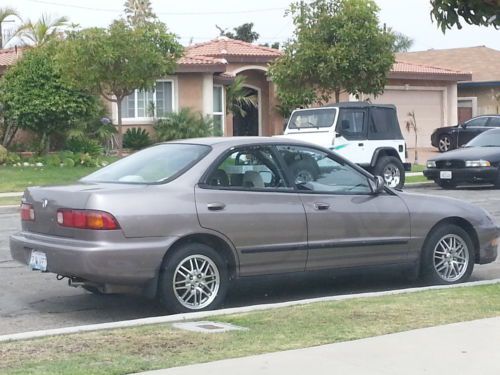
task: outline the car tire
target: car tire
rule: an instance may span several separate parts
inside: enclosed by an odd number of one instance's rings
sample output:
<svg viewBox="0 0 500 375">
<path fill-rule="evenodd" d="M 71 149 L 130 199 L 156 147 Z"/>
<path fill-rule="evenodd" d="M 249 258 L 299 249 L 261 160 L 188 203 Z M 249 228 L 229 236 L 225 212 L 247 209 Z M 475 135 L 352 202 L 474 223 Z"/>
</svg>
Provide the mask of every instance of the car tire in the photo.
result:
<svg viewBox="0 0 500 375">
<path fill-rule="evenodd" d="M 404 167 L 402 163 L 398 158 L 391 156 L 385 156 L 380 158 L 377 162 L 373 171 L 374 175 L 382 176 L 384 179 L 386 185 L 392 188 L 400 189 L 404 186 L 405 180 L 405 172 Z"/>
<path fill-rule="evenodd" d="M 494 185 L 496 188 L 500 188 L 500 167 L 498 168 L 497 177 L 495 181 L 494 180 Z"/>
<path fill-rule="evenodd" d="M 163 306 L 171 313 L 180 313 L 211 310 L 218 308 L 223 302 L 227 293 L 229 277 L 227 263 L 223 257 L 211 247 L 200 243 L 187 243 L 175 249 L 171 256 L 167 256 L 161 268 L 158 289 L 159 299 Z"/>
<path fill-rule="evenodd" d="M 459 226 L 452 224 L 444 224 L 433 230 L 428 236 L 424 244 L 422 251 L 422 275 L 425 281 L 431 284 L 451 285 L 464 282 L 468 280 L 473 270 L 475 261 L 475 255 L 474 246 L 470 236 L 464 229 Z"/>
<path fill-rule="evenodd" d="M 305 160 L 301 160 L 293 163 L 290 168 L 295 184 L 306 183 L 317 180 L 320 174 L 317 166 L 313 164 L 313 162 Z"/>
<path fill-rule="evenodd" d="M 438 144 L 438 149 L 441 153 L 446 152 L 455 148 L 452 138 L 449 134 L 444 134 L 439 137 Z"/>
<path fill-rule="evenodd" d="M 446 180 L 437 180 L 436 182 L 438 185 L 439 186 L 444 189 L 454 189 L 457 187 L 457 183 L 452 181 Z"/>
</svg>

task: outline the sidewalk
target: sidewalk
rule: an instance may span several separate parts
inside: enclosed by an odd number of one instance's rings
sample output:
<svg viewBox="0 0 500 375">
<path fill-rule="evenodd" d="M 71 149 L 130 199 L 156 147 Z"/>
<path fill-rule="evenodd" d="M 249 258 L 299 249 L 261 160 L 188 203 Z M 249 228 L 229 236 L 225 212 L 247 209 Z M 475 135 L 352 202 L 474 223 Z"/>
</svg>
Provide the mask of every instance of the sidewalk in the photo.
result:
<svg viewBox="0 0 500 375">
<path fill-rule="evenodd" d="M 23 194 L 23 192 L 8 192 L 6 193 L 0 193 L 0 198 L 17 197 L 21 197 Z"/>
<path fill-rule="evenodd" d="M 271 374 L 276 375 L 333 374 L 366 375 L 414 375 L 418 374 L 435 375 L 452 374 L 456 375 L 467 374 L 496 375 L 500 374 L 500 362 L 498 358 L 498 350 L 500 346 L 500 317 L 422 329 L 348 342 L 254 356 L 142 373 L 142 375 L 193 375 L 198 374 L 237 375 Z"/>
</svg>

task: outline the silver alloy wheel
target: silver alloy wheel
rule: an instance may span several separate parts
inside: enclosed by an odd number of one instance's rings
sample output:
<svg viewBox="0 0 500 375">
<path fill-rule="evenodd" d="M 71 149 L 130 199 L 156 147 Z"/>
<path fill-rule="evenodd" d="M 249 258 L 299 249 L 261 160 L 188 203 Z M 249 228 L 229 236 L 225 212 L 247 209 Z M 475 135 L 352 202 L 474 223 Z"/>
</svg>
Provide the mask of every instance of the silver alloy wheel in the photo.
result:
<svg viewBox="0 0 500 375">
<path fill-rule="evenodd" d="M 451 142 L 449 137 L 447 136 L 442 136 L 439 140 L 439 149 L 440 151 L 445 152 L 449 150 L 451 145 Z"/>
<path fill-rule="evenodd" d="M 456 234 L 447 234 L 439 240 L 434 249 L 433 256 L 433 264 L 436 272 L 440 278 L 447 282 L 454 282 L 460 279 L 467 271 L 469 263 L 469 250 L 466 241 Z"/>
<path fill-rule="evenodd" d="M 206 256 L 197 254 L 189 256 L 182 260 L 174 271 L 173 282 L 174 293 L 179 303 L 186 308 L 193 310 L 197 310 L 202 309 L 210 305 L 216 297 L 220 286 L 220 277 L 218 267 L 211 259 Z"/>
<path fill-rule="evenodd" d="M 393 188 L 397 187 L 400 183 L 401 179 L 401 174 L 399 168 L 394 164 L 390 163 L 385 166 L 383 173 L 383 175 L 386 185 Z"/>
</svg>

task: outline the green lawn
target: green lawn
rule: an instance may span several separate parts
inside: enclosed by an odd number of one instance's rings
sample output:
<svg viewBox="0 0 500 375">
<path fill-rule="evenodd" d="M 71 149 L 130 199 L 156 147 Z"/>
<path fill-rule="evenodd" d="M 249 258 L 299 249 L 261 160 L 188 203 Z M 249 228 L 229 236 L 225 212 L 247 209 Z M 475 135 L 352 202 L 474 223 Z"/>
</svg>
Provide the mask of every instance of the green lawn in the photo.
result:
<svg viewBox="0 0 500 375">
<path fill-rule="evenodd" d="M 30 186 L 58 184 L 64 184 L 74 182 L 98 169 L 99 168 L 79 167 L 43 167 L 39 168 L 31 167 L 0 167 L 0 192 L 11 192 L 24 191 L 25 188 Z"/>
<path fill-rule="evenodd" d="M 410 177 L 406 177 L 405 181 L 405 185 L 407 183 L 412 183 L 429 182 L 433 182 L 429 180 L 426 177 L 422 176 L 408 176 Z"/>
<path fill-rule="evenodd" d="M 170 324 L 166 324 L 45 338 L 0 344 L 0 371 L 3 375 L 26 374 L 125 374 L 161 368 L 166 368 L 229 358 L 307 347 L 357 339 L 443 324 L 500 316 L 500 284 L 484 286 L 456 288 L 363 299 L 318 303 L 272 310 L 216 317 L 215 321 L 225 322 L 248 328 L 248 330 L 214 334 L 195 333 L 173 329 Z"/>
<path fill-rule="evenodd" d="M 0 206 L 15 205 L 19 205 L 21 200 L 21 197 L 0 197 Z"/>
<path fill-rule="evenodd" d="M 411 172 L 422 172 L 425 168 L 426 170 L 426 166 L 425 165 L 417 164 L 412 164 Z"/>
</svg>

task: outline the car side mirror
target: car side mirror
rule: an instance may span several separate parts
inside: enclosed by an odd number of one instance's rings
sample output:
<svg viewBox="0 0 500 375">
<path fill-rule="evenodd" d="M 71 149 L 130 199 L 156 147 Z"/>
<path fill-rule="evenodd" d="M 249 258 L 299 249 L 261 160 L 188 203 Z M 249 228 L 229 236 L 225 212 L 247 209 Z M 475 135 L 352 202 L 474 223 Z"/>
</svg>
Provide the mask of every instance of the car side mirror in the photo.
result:
<svg viewBox="0 0 500 375">
<path fill-rule="evenodd" d="M 468 128 L 467 127 L 467 125 L 468 124 L 465 123 L 461 124 L 461 127 L 464 129 Z"/>
<path fill-rule="evenodd" d="M 381 176 L 374 176 L 374 179 L 369 181 L 371 182 L 370 183 L 373 194 L 379 194 L 383 192 L 384 190 L 385 185 L 385 181 L 383 177 Z"/>
</svg>

